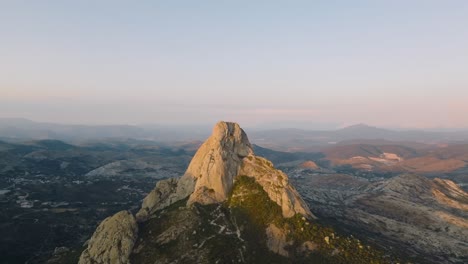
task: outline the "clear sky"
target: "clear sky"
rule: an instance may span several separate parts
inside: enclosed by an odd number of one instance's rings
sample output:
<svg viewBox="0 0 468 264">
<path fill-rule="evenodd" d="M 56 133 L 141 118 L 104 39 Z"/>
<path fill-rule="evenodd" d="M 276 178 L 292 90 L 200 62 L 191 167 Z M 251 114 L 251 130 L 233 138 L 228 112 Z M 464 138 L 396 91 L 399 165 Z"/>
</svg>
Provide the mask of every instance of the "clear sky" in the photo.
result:
<svg viewBox="0 0 468 264">
<path fill-rule="evenodd" d="M 133 124 L 144 123 L 212 123 L 218 120 L 233 120 L 249 126 L 268 123 L 287 124 L 339 124 L 367 123 L 376 126 L 417 128 L 438 127 L 468 127 L 468 1 L 462 0 L 313 1 L 110 1 L 26 1 L 14 0 L 0 2 L 0 117 L 24 117 L 39 121 L 100 124 L 121 123 Z"/>
</svg>

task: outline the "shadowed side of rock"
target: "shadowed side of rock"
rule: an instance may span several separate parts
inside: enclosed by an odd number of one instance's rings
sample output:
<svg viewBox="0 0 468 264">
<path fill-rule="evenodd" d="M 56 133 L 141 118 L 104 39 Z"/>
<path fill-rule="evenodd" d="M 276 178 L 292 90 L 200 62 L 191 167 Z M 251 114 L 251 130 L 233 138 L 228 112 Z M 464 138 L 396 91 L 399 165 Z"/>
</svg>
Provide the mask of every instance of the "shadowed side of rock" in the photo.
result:
<svg viewBox="0 0 468 264">
<path fill-rule="evenodd" d="M 141 209 L 139 211 L 136 216 L 137 220 L 141 222 L 147 219 L 149 215 L 153 214 L 156 211 L 168 206 L 173 203 L 169 198 L 176 192 L 179 180 L 175 178 L 169 178 L 171 179 L 162 180 L 157 183 L 155 188 L 144 198 Z"/>
<path fill-rule="evenodd" d="M 98 227 L 89 241 L 87 247 L 80 256 L 79 264 L 105 264 L 109 263 L 116 264 L 129 264 L 129 258 L 138 235 L 138 226 L 134 217 L 129 211 L 121 211 L 114 215 L 105 219 Z"/>
<path fill-rule="evenodd" d="M 209 204 L 221 202 L 226 200 L 233 186 L 234 177 L 238 175 L 238 172 L 242 163 L 242 159 L 253 152 L 251 145 L 245 133 L 237 123 L 219 122 L 214 128 L 212 134 L 208 140 L 202 145 L 193 158 L 187 170 L 186 174 L 197 179 L 194 192 L 191 195 L 188 202 L 190 204 L 197 202 L 201 204 Z"/>
</svg>

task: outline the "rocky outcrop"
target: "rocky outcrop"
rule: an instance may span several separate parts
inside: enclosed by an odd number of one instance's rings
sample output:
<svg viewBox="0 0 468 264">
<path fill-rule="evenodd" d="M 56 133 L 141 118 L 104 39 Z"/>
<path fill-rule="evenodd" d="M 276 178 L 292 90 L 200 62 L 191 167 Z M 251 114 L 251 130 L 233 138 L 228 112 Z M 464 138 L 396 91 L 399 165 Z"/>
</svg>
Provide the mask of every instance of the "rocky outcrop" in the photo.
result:
<svg viewBox="0 0 468 264">
<path fill-rule="evenodd" d="M 315 218 L 308 207 L 293 186 L 289 182 L 288 176 L 281 171 L 274 168 L 271 162 L 263 158 L 252 155 L 244 159 L 240 172 L 240 175 L 244 175 L 252 177 L 259 183 L 268 195 L 270 199 L 280 206 L 284 217 L 291 217 L 296 214 L 300 214 L 311 218 Z"/>
<path fill-rule="evenodd" d="M 255 156 L 247 136 L 237 123 L 220 122 L 215 125 L 212 134 L 201 146 L 192 159 L 185 174 L 177 181 L 159 183 L 156 187 L 145 199 L 141 209 L 136 216 L 139 221 L 145 221 L 149 215 L 168 206 L 173 203 L 188 197 L 188 205 L 195 203 L 206 204 L 220 203 L 226 200 L 232 189 L 236 175 L 246 175 L 255 178 L 268 194 L 270 198 L 282 208 L 284 217 L 291 217 L 298 213 L 308 217 L 314 217 L 307 206 L 294 188 L 289 183 L 287 175 L 273 167 L 272 163 L 266 159 Z"/>
<path fill-rule="evenodd" d="M 210 204 L 225 201 L 232 187 L 234 178 L 237 174 L 242 162 L 243 157 L 253 153 L 252 148 L 245 133 L 238 124 L 226 122 L 220 122 L 215 125 L 212 134 L 200 147 L 192 159 L 185 173 L 171 188 L 167 188 L 165 183 L 156 187 L 145 199 L 142 209 L 138 212 L 137 217 L 140 222 L 146 220 L 149 214 L 165 207 L 175 202 L 189 197 L 188 204 L 192 204 L 196 202 L 202 204 Z M 164 195 L 157 195 L 160 193 Z"/>
<path fill-rule="evenodd" d="M 331 261 L 340 259 L 344 263 L 358 256 L 356 242 L 352 239 L 346 239 L 346 248 L 342 247 L 345 240 L 327 240 L 325 247 L 324 236 L 328 237 L 330 230 L 322 227 L 310 219 L 315 218 L 296 190 L 289 182 L 288 176 L 275 168 L 271 162 L 254 154 L 245 132 L 235 123 L 220 122 L 215 127 L 212 134 L 196 153 L 184 175 L 178 179 L 169 179 L 159 182 L 143 201 L 141 210 L 137 213 L 138 227 L 132 215 L 127 212 L 122 212 L 106 220 L 99 226 L 82 255 L 80 263 L 129 263 L 129 258 L 132 263 L 150 264 L 162 263 L 312 263 L 317 254 L 325 257 Z M 369 248 L 363 254 L 373 257 L 375 263 L 386 263 Z M 333 251 L 336 246 L 346 251 L 335 259 Z"/>
<path fill-rule="evenodd" d="M 274 224 L 270 224 L 266 229 L 267 241 L 267 247 L 273 252 L 286 257 L 289 256 L 289 252 L 285 249 L 285 247 L 292 244 L 292 241 L 287 242 L 287 235 L 284 229 L 279 228 L 275 225 Z"/>
<path fill-rule="evenodd" d="M 79 264 L 106 264 L 110 263 L 117 264 L 129 264 L 129 258 L 136 240 L 138 232 L 138 226 L 135 219 L 131 213 L 127 211 L 121 211 L 114 215 L 105 219 L 98 227 L 88 243 L 87 247 L 80 256 Z"/>
<path fill-rule="evenodd" d="M 169 178 L 171 179 L 162 180 L 157 183 L 155 188 L 147 195 L 143 201 L 142 206 L 140 210 L 137 214 L 136 217 L 138 221 L 145 221 L 150 215 L 156 211 L 166 207 L 170 205 L 172 201 L 168 198 L 176 192 L 178 184 L 178 178 Z"/>
<path fill-rule="evenodd" d="M 178 179 L 169 179 L 158 182 L 156 186 L 143 201 L 142 207 L 136 216 L 137 220 L 142 223 L 155 221 L 153 216 L 161 217 L 165 212 L 160 210 L 164 209 L 178 201 L 186 199 L 189 206 L 195 204 L 201 205 L 218 204 L 226 201 L 231 194 L 236 178 L 243 176 L 247 176 L 253 179 L 265 192 L 270 200 L 279 206 L 283 217 L 289 218 L 299 214 L 310 219 L 315 218 L 294 187 L 289 183 L 288 176 L 281 171 L 274 168 L 272 162 L 260 157 L 255 156 L 247 136 L 237 123 L 220 122 L 215 125 L 212 135 L 203 143 L 194 156 L 183 176 Z M 288 251 L 284 248 L 287 244 L 286 231 L 272 224 L 265 230 L 267 238 L 267 248 L 274 252 L 283 256 L 288 256 Z M 171 240 L 181 236 L 182 232 L 186 232 L 186 227 L 175 227 L 171 226 L 155 238 L 159 246 Z M 242 242 L 240 229 L 235 232 L 237 238 Z M 220 231 L 226 230 L 226 226 L 219 225 Z M 215 222 L 210 222 L 211 226 Z"/>
<path fill-rule="evenodd" d="M 243 158 L 253 153 L 252 148 L 244 131 L 235 123 L 219 122 L 214 128 L 211 136 L 198 150 L 192 160 L 187 170 L 186 175 L 197 179 L 194 192 L 189 199 L 189 204 L 196 202 L 203 204 L 209 204 L 223 201 L 227 199 L 228 195 L 232 188 L 235 176 L 237 176 L 240 167 L 242 163 Z"/>
</svg>

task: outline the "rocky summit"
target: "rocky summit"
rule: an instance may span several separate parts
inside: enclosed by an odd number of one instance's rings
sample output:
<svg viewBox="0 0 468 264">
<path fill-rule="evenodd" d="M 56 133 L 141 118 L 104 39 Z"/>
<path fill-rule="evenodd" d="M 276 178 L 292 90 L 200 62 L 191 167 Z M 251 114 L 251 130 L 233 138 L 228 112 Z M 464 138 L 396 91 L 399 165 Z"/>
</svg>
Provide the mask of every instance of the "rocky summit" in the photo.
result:
<svg viewBox="0 0 468 264">
<path fill-rule="evenodd" d="M 307 206 L 293 187 L 289 184 L 287 175 L 278 170 L 274 169 L 273 164 L 268 160 L 255 156 L 246 134 L 237 123 L 219 122 L 214 128 L 212 134 L 198 150 L 190 163 L 186 172 L 179 180 L 171 179 L 159 182 L 156 187 L 145 199 L 141 210 L 137 214 L 137 218 L 143 222 L 150 214 L 182 199 L 188 198 L 187 205 L 195 203 L 206 204 L 212 204 L 226 201 L 234 184 L 235 177 L 239 175 L 247 175 L 254 178 L 268 194 L 270 198 L 280 206 L 285 217 L 290 217 L 298 213 L 302 214 L 308 218 L 313 217 Z"/>
<path fill-rule="evenodd" d="M 159 181 L 144 200 L 140 210 L 133 216 L 129 211 L 122 211 L 102 222 L 88 243 L 80 258 L 80 264 L 109 263 L 391 263 L 393 259 L 354 238 L 342 236 L 330 228 L 320 225 L 302 198 L 290 183 L 287 175 L 274 167 L 271 161 L 255 155 L 246 133 L 236 123 L 220 122 L 214 126 L 212 135 L 200 146 L 183 176 Z"/>
<path fill-rule="evenodd" d="M 211 204 L 225 201 L 231 191 L 235 177 L 238 173 L 243 162 L 243 158 L 253 154 L 252 148 L 244 131 L 236 123 L 219 122 L 214 128 L 212 134 L 202 145 L 196 153 L 191 161 L 185 174 L 178 180 L 170 179 L 166 182 L 160 182 L 144 201 L 142 208 L 137 214 L 137 218 L 142 222 L 152 213 L 178 201 L 189 197 L 188 201 L 188 205 L 192 204 L 196 202 L 202 204 Z M 168 189 L 168 185 L 173 187 Z"/>
</svg>

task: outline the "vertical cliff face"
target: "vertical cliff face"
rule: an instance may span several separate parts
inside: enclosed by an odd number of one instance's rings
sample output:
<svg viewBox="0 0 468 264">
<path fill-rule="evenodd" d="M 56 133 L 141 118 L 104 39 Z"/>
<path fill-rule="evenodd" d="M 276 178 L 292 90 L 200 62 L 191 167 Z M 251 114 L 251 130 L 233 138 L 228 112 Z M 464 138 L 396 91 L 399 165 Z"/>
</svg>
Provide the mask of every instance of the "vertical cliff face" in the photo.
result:
<svg viewBox="0 0 468 264">
<path fill-rule="evenodd" d="M 188 205 L 195 203 L 204 204 L 220 203 L 227 199 L 232 189 L 236 176 L 243 175 L 255 178 L 269 195 L 282 209 L 284 217 L 292 217 L 296 212 L 309 218 L 313 216 L 305 203 L 296 191 L 289 183 L 287 175 L 274 168 L 272 163 L 265 159 L 255 156 L 247 136 L 237 123 L 220 122 L 215 125 L 212 134 L 202 145 L 194 156 L 186 172 L 177 182 L 172 179 L 160 182 L 152 192 L 145 198 L 142 208 L 137 215 L 138 221 L 146 221 L 151 214 L 172 204 L 188 197 Z"/>
<path fill-rule="evenodd" d="M 232 188 L 235 176 L 237 176 L 242 163 L 243 158 L 253 153 L 252 147 L 245 133 L 237 123 L 219 122 L 214 128 L 211 136 L 198 150 L 192 160 L 184 176 L 196 179 L 194 190 L 188 201 L 189 204 L 195 203 L 208 204 L 221 202 L 226 200 Z"/>
<path fill-rule="evenodd" d="M 154 190 L 145 198 L 141 209 L 137 214 L 137 219 L 141 222 L 147 220 L 149 216 L 156 211 L 164 208 L 176 202 L 189 197 L 188 204 L 198 203 L 203 204 L 210 204 L 225 201 L 232 187 L 233 181 L 241 166 L 243 158 L 253 153 L 252 148 L 246 134 L 237 123 L 223 122 L 219 122 L 215 126 L 211 135 L 200 147 L 192 159 L 184 175 L 179 179 L 171 179 L 159 182 Z"/>
</svg>

